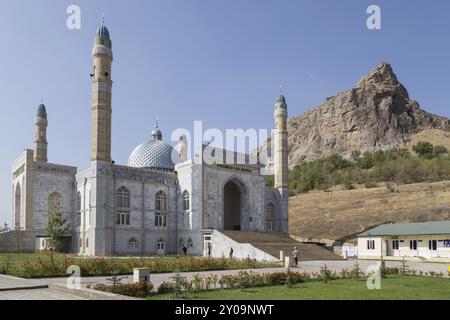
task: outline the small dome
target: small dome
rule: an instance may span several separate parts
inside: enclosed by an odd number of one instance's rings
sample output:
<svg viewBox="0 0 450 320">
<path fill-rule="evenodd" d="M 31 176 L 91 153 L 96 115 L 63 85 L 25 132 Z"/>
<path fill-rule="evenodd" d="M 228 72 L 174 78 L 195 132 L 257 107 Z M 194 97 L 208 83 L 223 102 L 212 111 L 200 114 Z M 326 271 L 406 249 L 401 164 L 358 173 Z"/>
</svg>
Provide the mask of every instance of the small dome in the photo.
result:
<svg viewBox="0 0 450 320">
<path fill-rule="evenodd" d="M 161 142 L 162 138 L 162 132 L 157 128 L 155 128 L 151 133 L 152 140 L 160 140 Z"/>
<path fill-rule="evenodd" d="M 109 40 L 110 34 L 109 36 L 109 32 L 106 26 L 103 25 L 101 26 L 97 29 L 97 36 L 101 38 L 108 38 Z"/>
<path fill-rule="evenodd" d="M 155 169 L 165 171 L 173 171 L 175 165 L 172 159 L 172 154 L 174 154 L 174 148 L 170 145 L 160 140 L 154 139 L 149 141 L 138 146 L 131 154 L 128 161 L 128 166 L 133 167 L 140 168 L 144 168 Z"/>
<path fill-rule="evenodd" d="M 46 108 L 44 104 L 40 104 L 38 107 L 37 114 L 38 117 L 44 118 L 46 119 L 47 117 Z"/>
<path fill-rule="evenodd" d="M 282 103 L 286 104 L 286 100 L 284 96 L 285 95 L 280 94 L 277 99 L 277 103 Z"/>
</svg>

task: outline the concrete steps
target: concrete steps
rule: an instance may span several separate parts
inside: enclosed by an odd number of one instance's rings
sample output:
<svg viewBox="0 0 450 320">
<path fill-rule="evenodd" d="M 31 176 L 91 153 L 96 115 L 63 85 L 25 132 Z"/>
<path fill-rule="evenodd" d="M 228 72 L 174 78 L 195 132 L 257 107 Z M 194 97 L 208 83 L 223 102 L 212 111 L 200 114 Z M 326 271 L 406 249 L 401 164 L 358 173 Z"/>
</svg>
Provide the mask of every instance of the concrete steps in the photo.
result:
<svg viewBox="0 0 450 320">
<path fill-rule="evenodd" d="M 223 230 L 222 233 L 233 240 L 239 243 L 248 243 L 260 250 L 278 259 L 280 255 L 280 251 L 283 250 L 286 256 L 291 255 L 294 247 L 297 247 L 300 253 L 299 260 L 302 261 L 312 261 L 335 260 L 343 260 L 343 258 L 328 250 L 321 246 L 314 244 L 301 243 L 291 238 L 288 235 L 277 233 L 251 232 Z"/>
</svg>

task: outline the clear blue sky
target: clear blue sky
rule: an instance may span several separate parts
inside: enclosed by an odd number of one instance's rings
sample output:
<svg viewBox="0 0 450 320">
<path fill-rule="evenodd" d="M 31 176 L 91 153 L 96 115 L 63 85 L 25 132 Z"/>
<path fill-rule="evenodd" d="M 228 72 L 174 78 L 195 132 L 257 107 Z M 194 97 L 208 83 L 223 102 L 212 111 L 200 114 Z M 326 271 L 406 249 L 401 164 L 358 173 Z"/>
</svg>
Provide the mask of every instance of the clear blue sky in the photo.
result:
<svg viewBox="0 0 450 320">
<path fill-rule="evenodd" d="M 103 12 L 112 38 L 115 58 L 113 66 L 113 158 L 119 163 L 125 163 L 134 147 L 148 139 L 156 115 L 167 138 L 174 128 L 192 128 L 193 120 L 203 120 L 206 128 L 271 128 L 273 105 L 280 83 L 288 100 L 290 114 L 294 115 L 318 104 L 326 98 L 352 86 L 366 73 L 383 61 L 390 62 L 402 82 L 427 111 L 450 117 L 450 46 L 449 1 L 375 1 L 353 0 L 342 1 L 322 0 L 210 0 L 108 1 L 78 0 L 0 0 L 0 111 L 2 144 L 0 162 L 0 222 L 10 221 L 11 191 L 11 163 L 26 148 L 32 148 L 34 131 L 33 123 L 37 106 L 43 96 L 49 116 L 49 158 L 51 162 L 78 166 L 81 171 L 88 166 L 90 150 L 91 51 L 95 34 Z M 366 10 L 369 4 L 379 4 L 382 10 L 382 31 L 371 31 L 366 28 Z M 81 7 L 82 30 L 69 31 L 66 27 L 66 7 L 74 3 Z"/>
</svg>

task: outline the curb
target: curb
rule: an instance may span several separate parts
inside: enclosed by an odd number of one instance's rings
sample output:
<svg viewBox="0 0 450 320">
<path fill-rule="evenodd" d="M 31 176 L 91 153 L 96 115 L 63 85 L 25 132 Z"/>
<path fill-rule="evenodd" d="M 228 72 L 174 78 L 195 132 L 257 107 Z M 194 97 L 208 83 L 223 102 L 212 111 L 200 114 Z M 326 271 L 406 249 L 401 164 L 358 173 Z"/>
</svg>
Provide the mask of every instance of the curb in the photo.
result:
<svg viewBox="0 0 450 320">
<path fill-rule="evenodd" d="M 142 300 L 142 299 L 130 297 L 122 295 L 106 292 L 90 289 L 85 288 L 77 289 L 70 289 L 63 285 L 57 284 L 48 284 L 48 288 L 59 291 L 91 300 Z"/>
</svg>

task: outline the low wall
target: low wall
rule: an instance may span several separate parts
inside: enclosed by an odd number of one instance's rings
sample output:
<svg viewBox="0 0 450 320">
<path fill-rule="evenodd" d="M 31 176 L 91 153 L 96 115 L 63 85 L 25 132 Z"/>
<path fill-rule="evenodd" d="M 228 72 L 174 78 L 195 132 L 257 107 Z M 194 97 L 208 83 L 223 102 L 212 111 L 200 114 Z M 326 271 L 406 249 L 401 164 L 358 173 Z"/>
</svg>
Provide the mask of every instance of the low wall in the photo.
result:
<svg viewBox="0 0 450 320">
<path fill-rule="evenodd" d="M 18 252 L 18 240 L 19 238 L 20 251 L 29 252 L 34 252 L 36 248 L 36 236 L 33 232 L 25 231 L 9 231 L 0 233 L 0 252 Z"/>
<path fill-rule="evenodd" d="M 217 258 L 229 257 L 230 250 L 233 248 L 233 258 L 242 259 L 255 259 L 259 261 L 278 261 L 279 259 L 272 256 L 248 243 L 239 243 L 218 231 L 214 230 L 212 234 L 212 241 L 211 256 Z"/>
</svg>

